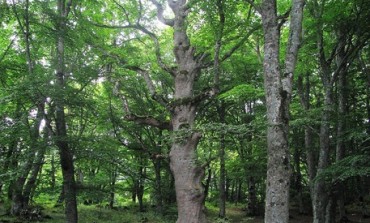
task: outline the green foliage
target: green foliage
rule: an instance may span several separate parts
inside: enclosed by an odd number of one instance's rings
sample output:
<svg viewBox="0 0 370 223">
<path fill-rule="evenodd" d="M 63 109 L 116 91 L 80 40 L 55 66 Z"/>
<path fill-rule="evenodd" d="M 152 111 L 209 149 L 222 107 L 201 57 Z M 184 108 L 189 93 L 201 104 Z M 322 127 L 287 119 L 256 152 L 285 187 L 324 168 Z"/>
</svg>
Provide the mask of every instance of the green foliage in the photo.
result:
<svg viewBox="0 0 370 223">
<path fill-rule="evenodd" d="M 315 180 L 324 179 L 329 182 L 333 184 L 337 183 L 339 181 L 345 181 L 351 178 L 356 177 L 370 177 L 370 157 L 368 153 L 363 155 L 352 155 L 348 156 L 325 169 L 317 176 Z"/>
<path fill-rule="evenodd" d="M 259 88 L 257 88 L 254 86 L 250 84 L 240 84 L 225 92 L 219 95 L 219 99 L 230 100 L 238 100 L 236 99 L 242 100 L 240 99 L 249 100 L 255 100 L 260 99 L 264 97 L 264 93 L 263 89 Z"/>
</svg>

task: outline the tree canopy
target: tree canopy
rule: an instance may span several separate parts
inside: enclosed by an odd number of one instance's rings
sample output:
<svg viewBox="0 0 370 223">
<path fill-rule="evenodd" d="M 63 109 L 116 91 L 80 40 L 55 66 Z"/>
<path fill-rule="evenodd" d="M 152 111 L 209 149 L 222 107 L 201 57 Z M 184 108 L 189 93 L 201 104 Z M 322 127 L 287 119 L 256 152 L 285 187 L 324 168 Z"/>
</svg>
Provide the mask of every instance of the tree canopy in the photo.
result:
<svg viewBox="0 0 370 223">
<path fill-rule="evenodd" d="M 154 211 L 161 214 L 161 222 L 211 222 L 212 210 L 216 209 L 218 221 L 227 222 L 229 207 L 238 204 L 245 216 L 264 216 L 264 222 L 288 222 L 290 213 L 310 214 L 314 223 L 332 222 L 350 218 L 347 210 L 360 212 L 363 217 L 368 217 L 370 176 L 370 46 L 370 3 L 366 0 L 329 1 L 309 0 L 248 0 L 244 1 L 224 0 L 203 1 L 193 0 L 98 0 L 94 1 L 82 0 L 3 0 L 0 5 L 0 217 L 11 216 L 27 220 L 40 220 L 45 217 L 37 207 L 64 211 L 66 223 L 85 222 L 84 207 L 104 207 L 121 212 L 130 212 L 133 205 L 140 213 Z M 352 204 L 357 204 L 360 208 L 352 210 Z M 152 221 L 143 217 L 141 222 Z"/>
</svg>

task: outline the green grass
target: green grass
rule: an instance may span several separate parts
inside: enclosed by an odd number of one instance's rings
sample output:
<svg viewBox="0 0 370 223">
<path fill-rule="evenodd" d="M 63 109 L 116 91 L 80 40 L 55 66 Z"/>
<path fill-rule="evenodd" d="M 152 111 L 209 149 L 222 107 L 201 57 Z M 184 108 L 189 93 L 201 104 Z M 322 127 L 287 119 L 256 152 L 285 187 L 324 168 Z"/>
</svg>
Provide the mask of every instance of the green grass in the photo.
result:
<svg viewBox="0 0 370 223">
<path fill-rule="evenodd" d="M 176 212 L 171 211 L 170 213 L 164 216 L 152 210 L 144 212 L 139 212 L 137 207 L 120 208 L 116 210 L 112 210 L 107 208 L 99 207 L 93 205 L 89 206 L 81 205 L 78 207 L 79 223 L 109 223 L 152 223 L 171 223 L 176 221 Z M 41 222 L 46 223 L 65 223 L 64 211 L 62 207 L 55 208 L 45 207 L 42 211 L 44 215 L 51 218 L 46 218 Z M 0 218 L 0 221 L 11 222 L 15 222 L 20 221 L 15 218 L 2 215 Z M 3 209 L 2 211 L 3 215 L 5 213 Z"/>
<path fill-rule="evenodd" d="M 165 210 L 165 214 L 163 215 L 155 211 L 155 209 L 149 209 L 145 212 L 139 212 L 136 205 L 121 207 L 116 210 L 112 210 L 101 206 L 89 205 L 91 206 L 82 205 L 78 205 L 79 223 L 172 223 L 176 221 L 177 216 L 176 207 L 172 206 Z M 210 223 L 241 223 L 260 222 L 245 216 L 245 214 L 242 210 L 242 205 L 236 206 L 232 204 L 227 204 L 227 219 L 218 219 L 218 208 L 212 204 L 207 203 L 207 218 Z M 46 218 L 41 222 L 45 223 L 64 223 L 65 219 L 63 207 L 52 207 L 49 205 L 44 205 L 42 211 L 45 216 L 51 217 L 50 219 Z M 1 216 L 0 221 L 13 222 L 19 222 L 16 218 Z M 4 213 L 4 208 L 0 207 L 0 213 Z"/>
</svg>

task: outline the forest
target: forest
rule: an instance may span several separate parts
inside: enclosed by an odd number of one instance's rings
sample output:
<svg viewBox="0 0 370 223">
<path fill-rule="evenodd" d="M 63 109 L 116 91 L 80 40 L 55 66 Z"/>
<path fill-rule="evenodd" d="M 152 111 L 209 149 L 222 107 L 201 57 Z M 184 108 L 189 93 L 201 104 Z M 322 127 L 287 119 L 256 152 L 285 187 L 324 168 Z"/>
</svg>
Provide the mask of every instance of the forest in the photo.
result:
<svg viewBox="0 0 370 223">
<path fill-rule="evenodd" d="M 261 223 L 301 223 L 370 222 L 370 0 L 0 0 L 0 223 L 10 222 L 157 223 L 165 222 L 188 223 Z"/>
</svg>

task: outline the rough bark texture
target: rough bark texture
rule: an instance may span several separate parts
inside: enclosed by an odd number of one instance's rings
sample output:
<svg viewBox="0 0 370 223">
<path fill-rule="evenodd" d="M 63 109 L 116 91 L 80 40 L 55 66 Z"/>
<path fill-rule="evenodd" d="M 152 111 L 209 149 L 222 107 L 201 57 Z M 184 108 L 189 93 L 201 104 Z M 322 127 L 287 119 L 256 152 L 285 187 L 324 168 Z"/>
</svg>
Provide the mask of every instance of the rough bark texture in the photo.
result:
<svg viewBox="0 0 370 223">
<path fill-rule="evenodd" d="M 186 32 L 187 27 L 186 21 L 188 10 L 187 0 L 167 1 L 175 16 L 172 20 L 163 18 L 163 7 L 156 0 L 151 0 L 153 4 L 157 7 L 158 17 L 163 23 L 172 27 L 174 31 L 174 51 L 177 67 L 170 72 L 174 78 L 174 100 L 171 106 L 172 144 L 169 156 L 170 158 L 170 167 L 175 179 L 175 186 L 178 211 L 178 216 L 177 223 L 199 223 L 206 222 L 203 203 L 204 197 L 204 189 L 201 182 L 204 176 L 204 168 L 198 163 L 196 153 L 196 148 L 201 137 L 200 133 L 193 130 L 198 101 L 194 97 L 193 89 L 195 80 L 199 76 L 202 62 L 202 58 L 195 56 L 195 48 L 190 45 L 190 41 Z M 162 66 L 166 71 L 166 68 Z"/>
<path fill-rule="evenodd" d="M 304 1 L 302 0 L 294 0 L 291 13 L 290 30 L 284 72 L 281 76 L 279 63 L 280 34 L 277 13 L 276 0 L 263 0 L 261 11 L 263 24 L 265 45 L 264 46 L 264 82 L 266 99 L 268 126 L 267 134 L 268 152 L 267 177 L 267 182 L 265 208 L 265 222 L 288 222 L 289 216 L 289 195 L 290 173 L 288 135 L 289 107 L 292 88 L 292 81 L 300 40 Z"/>
<path fill-rule="evenodd" d="M 56 82 L 56 86 L 58 94 L 55 100 L 56 112 L 55 110 L 56 134 L 55 142 L 59 150 L 63 179 L 63 186 L 65 205 L 66 222 L 71 223 L 77 223 L 78 221 L 76 194 L 76 186 L 74 173 L 75 173 L 74 167 L 73 154 L 67 139 L 67 133 L 65 115 L 64 109 L 65 109 L 64 97 L 65 81 L 64 82 L 65 74 L 65 68 L 64 55 L 66 26 L 66 22 L 71 5 L 71 1 L 66 2 L 65 0 L 58 0 L 58 9 L 59 22 L 57 28 L 57 43 L 56 47 L 57 59 Z"/>
</svg>

